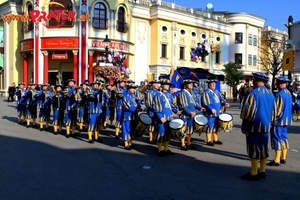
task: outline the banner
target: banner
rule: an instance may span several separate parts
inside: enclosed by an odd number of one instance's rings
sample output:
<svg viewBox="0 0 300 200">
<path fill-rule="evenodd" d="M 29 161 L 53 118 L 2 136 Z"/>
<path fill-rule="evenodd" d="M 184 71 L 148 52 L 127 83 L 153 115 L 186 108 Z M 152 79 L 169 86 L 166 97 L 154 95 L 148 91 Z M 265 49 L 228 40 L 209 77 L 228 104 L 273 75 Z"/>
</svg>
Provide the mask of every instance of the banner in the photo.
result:
<svg viewBox="0 0 300 200">
<path fill-rule="evenodd" d="M 295 57 L 295 51 L 293 50 L 289 50 L 291 51 L 284 52 L 283 59 L 282 70 L 285 71 L 292 70 L 296 67 L 294 65 L 296 64 L 294 63 Z"/>
</svg>

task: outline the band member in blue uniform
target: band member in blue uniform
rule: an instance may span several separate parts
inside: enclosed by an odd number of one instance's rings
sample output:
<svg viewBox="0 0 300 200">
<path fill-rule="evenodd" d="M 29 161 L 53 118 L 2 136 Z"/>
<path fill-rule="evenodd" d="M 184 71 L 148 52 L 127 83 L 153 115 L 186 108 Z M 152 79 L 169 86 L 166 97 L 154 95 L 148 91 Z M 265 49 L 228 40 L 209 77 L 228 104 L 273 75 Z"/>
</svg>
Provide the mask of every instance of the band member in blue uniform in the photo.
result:
<svg viewBox="0 0 300 200">
<path fill-rule="evenodd" d="M 65 101 L 64 94 L 62 88 L 63 88 L 62 85 L 56 85 L 55 87 L 55 91 L 52 97 L 53 118 L 53 128 L 54 134 L 57 134 L 62 132 L 62 128 L 63 124 L 65 107 Z"/>
<path fill-rule="evenodd" d="M 194 117 L 196 114 L 196 110 L 198 110 L 202 111 L 203 109 L 195 100 L 195 95 L 192 89 L 193 89 L 193 85 L 195 82 L 194 80 L 186 79 L 184 81 L 184 88 L 178 93 L 177 100 L 177 104 L 180 110 L 182 110 L 181 117 L 181 118 L 185 123 L 185 131 L 186 135 L 185 137 L 181 139 L 181 150 L 185 150 L 185 151 L 189 149 L 192 150 L 197 149 L 191 143 L 191 136 L 193 133 L 193 123 Z M 185 142 L 185 138 L 186 138 L 187 144 L 186 146 Z"/>
<path fill-rule="evenodd" d="M 36 127 L 37 110 L 38 96 L 38 92 L 35 88 L 36 85 L 34 83 L 30 83 L 29 86 L 30 88 L 26 91 L 27 101 L 27 128 L 31 127 L 30 126 L 30 122 L 32 118 L 33 123 L 33 127 Z"/>
<path fill-rule="evenodd" d="M 82 131 L 83 129 L 83 124 L 86 130 L 88 126 L 88 111 L 87 96 L 89 88 L 89 80 L 85 80 L 81 85 L 81 89 L 79 91 L 80 96 L 81 100 L 79 104 L 79 131 Z"/>
<path fill-rule="evenodd" d="M 103 84 L 103 112 L 101 121 L 102 127 L 102 129 L 106 129 L 107 123 L 107 121 L 110 115 L 109 103 L 111 95 L 111 88 L 109 84 L 105 86 Z"/>
<path fill-rule="evenodd" d="M 217 80 L 213 79 L 207 81 L 208 85 L 208 88 L 204 91 L 202 99 L 202 103 L 203 107 L 205 107 L 206 111 L 206 115 L 208 118 L 208 127 L 206 133 L 206 139 L 207 145 L 212 146 L 214 146 L 214 144 L 222 145 L 222 142 L 219 140 L 218 135 L 218 116 L 220 115 L 220 111 L 222 106 L 228 107 L 230 106 L 222 96 L 219 91 L 215 89 L 216 87 Z M 212 139 L 212 134 L 213 136 L 213 142 Z"/>
<path fill-rule="evenodd" d="M 254 80 L 254 85 L 255 87 L 245 99 L 242 108 L 240 116 L 242 120 L 242 126 L 241 130 L 246 136 L 247 150 L 248 156 L 251 160 L 251 171 L 246 174 L 241 176 L 242 179 L 249 180 L 258 180 L 261 178 L 265 178 L 265 169 L 268 156 L 268 141 L 271 125 L 275 121 L 276 111 L 276 102 L 274 96 L 271 91 L 266 88 L 265 84 L 268 80 L 268 76 L 262 72 L 253 72 Z M 258 173 L 258 162 L 260 162 L 260 168 Z"/>
<path fill-rule="evenodd" d="M 125 93 L 126 93 L 125 84 L 125 80 L 121 79 L 119 81 L 118 79 L 119 86 L 116 90 L 116 101 L 117 99 L 116 106 L 116 114 L 115 131 L 115 138 L 118 139 L 120 138 L 119 135 L 120 130 L 121 126 L 122 108 L 122 99 Z"/>
<path fill-rule="evenodd" d="M 173 114 L 173 113 L 178 114 L 178 110 L 173 104 L 173 99 L 172 95 L 168 92 L 170 87 L 171 83 L 170 81 L 166 79 L 162 79 L 160 82 L 162 90 L 162 92 L 158 91 L 153 101 L 153 109 L 157 122 L 157 131 L 158 135 L 157 138 L 158 156 L 163 157 L 161 156 L 168 155 L 173 155 L 174 153 L 170 151 L 168 147 L 169 147 L 170 135 L 168 129 L 169 131 L 169 123 Z M 164 149 L 162 148 L 162 144 L 164 145 Z"/>
<path fill-rule="evenodd" d="M 18 114 L 18 122 L 19 124 L 26 123 L 26 108 L 27 100 L 26 93 L 25 84 L 26 83 L 22 82 L 18 84 L 19 88 L 16 92 L 17 102 L 17 106 L 16 106 Z M 23 117 L 23 122 L 22 119 L 22 115 Z"/>
<path fill-rule="evenodd" d="M 148 131 L 149 135 L 149 143 L 151 144 L 155 144 L 156 142 L 157 134 L 155 128 L 156 119 L 154 115 L 153 108 L 153 102 L 154 98 L 158 92 L 160 86 L 159 85 L 160 82 L 158 80 L 154 80 L 150 82 L 152 88 L 148 90 L 145 96 L 145 102 L 147 109 L 147 114 L 151 117 L 152 121 L 152 123 L 149 127 Z"/>
<path fill-rule="evenodd" d="M 72 135 L 75 135 L 77 119 L 77 111 L 80 100 L 80 95 L 77 88 L 75 86 L 76 81 L 73 79 L 69 79 L 67 82 L 68 86 L 65 88 L 64 93 L 66 105 L 66 108 L 65 119 L 64 119 L 66 127 L 66 137 L 69 138 L 70 136 L 70 128 L 72 128 Z"/>
<path fill-rule="evenodd" d="M 39 103 L 39 113 L 40 127 L 40 131 L 43 131 L 44 129 L 44 121 L 46 125 L 46 130 L 49 130 L 49 126 L 51 110 L 52 97 L 52 93 L 48 90 L 48 85 L 49 84 L 45 83 L 43 84 L 42 85 L 42 89 L 39 93 L 38 96 L 39 100 L 38 105 Z"/>
<path fill-rule="evenodd" d="M 287 83 L 291 81 L 284 76 L 279 76 L 276 81 L 278 92 L 276 96 L 277 113 L 276 117 L 276 121 L 272 128 L 271 129 L 271 146 L 274 151 L 275 149 L 275 159 L 270 162 L 266 164 L 269 166 L 278 166 L 281 164 L 285 164 L 286 162 L 287 151 L 289 147 L 289 145 L 287 133 L 287 126 L 291 125 L 292 121 L 292 97 L 288 89 L 287 88 Z"/>
<path fill-rule="evenodd" d="M 99 87 L 100 83 L 98 81 L 94 81 L 91 85 L 92 88 L 89 90 L 88 99 L 88 114 L 89 112 L 88 121 L 88 142 L 91 143 L 94 141 L 92 137 L 94 131 L 95 141 L 100 142 L 102 142 L 101 138 L 100 140 L 99 137 L 99 133 L 98 128 L 99 124 L 99 120 L 102 110 L 102 104 L 101 106 L 102 98 L 102 89 L 101 91 Z"/>
<path fill-rule="evenodd" d="M 138 117 L 138 105 L 136 99 L 135 93 L 136 85 L 130 83 L 127 87 L 127 93 L 125 93 L 122 99 L 122 119 L 121 117 L 122 125 L 121 124 L 122 132 L 122 139 L 124 142 L 124 146 L 126 150 L 130 150 L 136 148 L 132 145 L 132 141 L 133 127 L 134 129 L 133 124 Z"/>
</svg>

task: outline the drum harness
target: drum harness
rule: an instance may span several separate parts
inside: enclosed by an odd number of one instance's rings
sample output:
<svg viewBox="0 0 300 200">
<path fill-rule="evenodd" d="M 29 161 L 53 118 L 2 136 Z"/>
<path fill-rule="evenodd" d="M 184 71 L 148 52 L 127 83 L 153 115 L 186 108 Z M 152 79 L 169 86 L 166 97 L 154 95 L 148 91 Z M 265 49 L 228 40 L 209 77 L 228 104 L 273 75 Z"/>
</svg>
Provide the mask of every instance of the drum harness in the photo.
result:
<svg viewBox="0 0 300 200">
<path fill-rule="evenodd" d="M 170 110 L 172 114 L 173 113 L 170 103 L 168 99 L 163 92 L 159 91 L 161 93 L 165 100 L 167 104 L 167 108 L 168 106 Z M 173 114 L 171 117 L 172 119 Z"/>
</svg>

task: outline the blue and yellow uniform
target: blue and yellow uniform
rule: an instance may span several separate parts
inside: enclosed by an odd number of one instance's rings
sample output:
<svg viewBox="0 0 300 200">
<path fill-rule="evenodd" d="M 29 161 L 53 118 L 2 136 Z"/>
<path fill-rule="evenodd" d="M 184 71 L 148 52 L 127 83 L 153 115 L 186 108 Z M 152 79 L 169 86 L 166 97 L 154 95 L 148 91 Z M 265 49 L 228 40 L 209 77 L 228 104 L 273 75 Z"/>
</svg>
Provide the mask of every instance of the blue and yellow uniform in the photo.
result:
<svg viewBox="0 0 300 200">
<path fill-rule="evenodd" d="M 26 83 L 22 82 L 17 85 L 19 85 L 19 89 L 17 89 L 16 94 L 15 92 L 17 99 L 17 103 L 16 107 L 18 115 L 18 124 L 25 123 L 26 119 L 26 106 L 27 102 L 26 89 L 24 88 L 25 84 Z M 24 121 L 22 123 L 21 118 L 23 116 Z"/>
<path fill-rule="evenodd" d="M 272 128 L 271 129 L 271 146 L 274 151 L 275 149 L 275 158 L 269 163 L 266 164 L 269 166 L 279 166 L 281 162 L 283 165 L 286 161 L 287 149 L 288 151 L 289 145 L 287 133 L 287 126 L 291 125 L 292 121 L 292 97 L 289 90 L 286 88 L 286 84 L 291 81 L 290 80 L 283 76 L 279 76 L 277 79 L 277 87 L 279 90 L 276 96 L 276 102 L 277 110 L 276 121 Z"/>
<path fill-rule="evenodd" d="M 107 121 L 110 115 L 109 103 L 111 95 L 111 91 L 106 88 L 103 91 L 103 113 L 101 115 L 101 121 L 102 127 L 100 128 L 105 129 L 106 127 Z"/>
<path fill-rule="evenodd" d="M 153 111 L 154 111 L 157 122 L 157 131 L 158 135 L 157 139 L 158 153 L 159 156 L 163 156 L 166 154 L 173 154 L 168 148 L 170 139 L 169 128 L 169 123 L 173 114 L 178 112 L 177 106 L 176 108 L 173 103 L 173 99 L 172 95 L 168 92 L 169 88 L 168 88 L 171 84 L 169 80 L 165 79 L 163 79 L 162 81 L 161 79 L 162 92 L 157 92 L 156 96 L 154 97 L 153 104 Z M 164 151 L 162 148 L 162 141 L 164 144 Z M 166 120 L 163 123 L 162 119 Z M 168 87 L 164 86 L 168 84 Z"/>
<path fill-rule="evenodd" d="M 294 91 L 293 95 L 294 100 L 293 105 L 293 112 L 295 112 L 297 117 L 297 121 L 299 121 L 300 119 L 300 82 L 296 83 L 295 93 Z"/>
<path fill-rule="evenodd" d="M 152 85 L 152 88 L 147 91 L 145 95 L 145 104 L 147 108 L 147 113 L 150 117 L 152 120 L 152 124 L 150 125 L 148 130 L 149 134 L 149 142 L 151 143 L 155 143 L 157 138 L 157 134 L 155 129 L 156 119 L 154 113 L 153 102 L 154 98 L 158 92 L 159 91 L 155 88 L 153 88 L 154 83 L 155 84 L 159 84 L 160 83 L 158 80 L 154 80 L 149 83 Z"/>
<path fill-rule="evenodd" d="M 76 81 L 74 79 L 70 79 L 67 81 L 68 85 L 64 91 L 65 102 L 66 108 L 65 117 L 64 121 L 66 126 L 66 137 L 68 138 L 70 135 L 70 129 L 72 126 L 72 135 L 75 135 L 75 131 L 77 120 L 77 114 L 78 106 L 81 100 L 80 97 L 80 95 L 77 88 L 75 86 Z"/>
<path fill-rule="evenodd" d="M 191 134 L 193 134 L 193 125 L 194 115 L 193 117 L 191 113 L 196 114 L 196 109 L 201 111 L 201 107 L 195 100 L 195 95 L 193 91 L 192 90 L 192 86 L 195 81 L 188 79 L 184 81 L 184 86 L 185 88 L 181 90 L 178 94 L 177 99 L 177 104 L 180 110 L 182 110 L 181 118 L 185 123 L 185 130 L 187 142 L 187 147 L 185 144 L 185 138 L 182 138 L 181 143 L 182 141 L 181 148 L 183 150 L 191 149 L 195 149 L 195 148 L 191 143 Z"/>
<path fill-rule="evenodd" d="M 31 127 L 30 126 L 30 121 L 32 118 L 33 122 L 33 127 L 36 127 L 37 110 L 38 98 L 38 92 L 35 88 L 35 84 L 34 83 L 30 83 L 29 86 L 31 87 L 26 91 L 27 101 L 27 128 Z"/>
<path fill-rule="evenodd" d="M 56 84 L 55 89 L 56 90 L 52 97 L 52 101 L 53 117 L 53 124 L 54 134 L 57 134 L 59 131 L 61 134 L 63 125 L 65 106 L 65 101 L 64 94 L 62 90 L 62 85 L 57 85 Z"/>
<path fill-rule="evenodd" d="M 81 100 L 79 104 L 79 131 L 82 131 L 83 129 L 83 125 L 84 125 L 86 129 L 88 126 L 88 108 L 87 97 L 89 88 L 88 87 L 89 83 L 90 85 L 89 80 L 85 80 L 81 85 L 81 90 L 80 88 L 79 93 Z"/>
<path fill-rule="evenodd" d="M 115 120 L 116 105 L 117 107 L 116 102 L 116 92 L 114 89 L 110 91 L 110 98 L 108 103 L 109 113 L 110 127 L 112 128 L 114 127 L 113 122 L 114 118 Z"/>
<path fill-rule="evenodd" d="M 51 110 L 52 97 L 52 93 L 49 91 L 47 89 L 48 84 L 46 83 L 45 82 L 42 86 L 42 91 L 39 91 L 38 97 L 39 111 L 40 130 L 41 131 L 43 131 L 44 121 L 46 124 L 46 130 L 49 130 L 49 126 Z"/>
<path fill-rule="evenodd" d="M 266 163 L 268 156 L 268 139 L 271 127 L 271 123 L 275 121 L 276 111 L 276 104 L 275 99 L 271 91 L 265 87 L 264 82 L 268 82 L 268 76 L 262 72 L 253 73 L 255 87 L 245 99 L 242 108 L 240 116 L 242 120 L 242 131 L 246 136 L 247 150 L 248 156 L 251 160 L 251 171 L 240 178 L 250 180 L 257 180 L 261 177 L 265 177 L 265 169 Z M 258 162 L 260 159 L 260 164 L 259 175 L 258 172 Z"/>
<path fill-rule="evenodd" d="M 207 144 L 211 146 L 215 144 L 222 144 L 222 143 L 218 138 L 218 117 L 220 114 L 221 107 L 226 105 L 226 101 L 222 96 L 219 91 L 215 89 L 215 84 L 214 85 L 213 87 L 212 83 L 217 83 L 217 80 L 213 79 L 210 80 L 206 82 L 210 85 L 209 86 L 204 92 L 202 98 L 202 104 L 203 106 L 206 110 L 206 115 L 208 119 L 208 127 L 206 132 L 206 136 Z M 212 113 L 214 109 L 215 113 Z M 213 142 L 212 139 L 212 134 L 213 136 Z"/>
<path fill-rule="evenodd" d="M 101 105 L 102 99 L 102 90 L 99 89 L 99 82 L 95 81 L 91 84 L 92 88 L 89 90 L 88 101 L 88 115 L 89 113 L 88 120 L 88 139 L 89 143 L 93 143 L 93 139 L 92 137 L 93 131 L 95 136 L 95 141 L 102 142 L 99 138 L 99 119 L 102 112 L 102 103 Z"/>
<path fill-rule="evenodd" d="M 115 136 L 118 140 L 119 137 L 119 134 L 121 126 L 122 110 L 122 105 L 123 97 L 126 93 L 125 85 L 125 81 L 122 79 L 121 79 L 117 82 L 119 82 L 119 86 L 116 90 L 116 113 L 115 132 Z"/>
<path fill-rule="evenodd" d="M 122 116 L 121 120 L 122 124 L 121 129 L 122 127 L 122 140 L 124 141 L 124 145 L 126 150 L 131 150 L 129 149 L 133 148 L 132 143 L 133 125 L 135 121 L 138 117 L 138 106 L 134 92 L 135 91 L 131 91 L 131 90 L 136 88 L 136 86 L 132 84 L 131 84 L 127 86 L 128 92 L 123 96 L 122 101 Z"/>
</svg>

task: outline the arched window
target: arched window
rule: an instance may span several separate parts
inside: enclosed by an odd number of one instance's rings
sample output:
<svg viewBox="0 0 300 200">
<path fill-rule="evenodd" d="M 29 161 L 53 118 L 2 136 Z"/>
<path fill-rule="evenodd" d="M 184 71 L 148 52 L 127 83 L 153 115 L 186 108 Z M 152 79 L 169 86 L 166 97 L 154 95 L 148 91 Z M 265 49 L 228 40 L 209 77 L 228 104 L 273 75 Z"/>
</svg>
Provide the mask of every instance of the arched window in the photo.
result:
<svg viewBox="0 0 300 200">
<path fill-rule="evenodd" d="M 28 31 L 34 30 L 33 29 L 33 22 L 30 20 L 29 19 L 27 26 L 28 24 Z M 32 4 L 28 4 L 27 11 L 27 15 L 30 16 L 30 14 L 29 14 L 31 10 L 32 12 L 33 8 Z"/>
<path fill-rule="evenodd" d="M 125 20 L 125 11 L 124 7 L 120 7 L 118 10 L 117 15 L 118 13 L 117 27 L 117 31 L 124 33 L 128 32 L 127 31 L 127 24 Z"/>
<path fill-rule="evenodd" d="M 93 23 L 93 28 L 102 29 L 106 29 L 108 28 L 107 17 L 107 11 L 106 6 L 102 3 L 96 3 L 94 7 L 94 12 Z"/>
<path fill-rule="evenodd" d="M 53 18 L 49 20 L 49 27 L 53 26 L 54 27 L 58 27 L 56 26 L 63 27 L 68 27 L 73 26 L 73 22 L 74 23 L 72 20 L 68 20 L 68 11 L 73 11 L 73 5 L 71 1 L 72 0 L 51 0 L 51 2 L 56 2 L 62 4 L 64 7 L 61 6 L 56 4 L 49 4 L 49 15 L 50 13 L 57 17 L 58 18 L 54 19 Z M 54 11 L 60 11 L 61 9 L 62 13 L 60 14 L 56 14 L 59 13 Z M 66 15 L 64 16 L 61 15 Z"/>
</svg>

